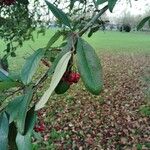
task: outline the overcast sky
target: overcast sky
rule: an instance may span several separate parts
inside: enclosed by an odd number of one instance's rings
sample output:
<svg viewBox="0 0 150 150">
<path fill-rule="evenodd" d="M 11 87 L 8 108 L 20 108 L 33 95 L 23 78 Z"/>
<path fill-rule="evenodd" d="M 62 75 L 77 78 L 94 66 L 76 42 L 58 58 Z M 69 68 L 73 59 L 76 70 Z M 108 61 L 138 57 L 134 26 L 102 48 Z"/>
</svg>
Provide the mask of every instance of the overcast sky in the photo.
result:
<svg viewBox="0 0 150 150">
<path fill-rule="evenodd" d="M 141 15 L 146 11 L 144 10 L 148 10 L 149 9 L 150 11 L 150 0 L 130 0 L 131 1 L 131 4 L 126 2 L 129 1 L 129 0 L 119 0 L 119 1 L 116 5 L 113 11 L 113 13 L 111 13 L 108 11 L 107 10 L 107 14 L 109 17 L 110 18 L 118 17 L 118 18 L 124 15 L 125 12 L 129 12 L 134 15 Z M 64 4 L 63 0 L 62 0 L 60 5 L 59 5 L 61 9 L 61 5 L 63 8 Z M 47 0 L 52 3 L 56 0 Z M 104 7 L 102 6 L 107 4 L 107 3 L 107 2 L 105 3 L 99 7 Z M 44 15 L 45 10 L 41 10 L 41 11 Z M 39 1 L 42 3 L 45 1 L 43 0 Z M 76 1 L 75 5 L 77 3 Z M 50 16 L 52 15 L 51 13 Z M 149 13 L 148 15 L 150 15 Z"/>
<path fill-rule="evenodd" d="M 146 9 L 147 10 L 149 9 L 150 11 L 150 0 L 142 0 L 134 1 L 136 0 L 131 0 L 131 5 L 128 3 L 127 5 L 126 0 L 120 0 L 120 2 L 118 2 L 118 3 L 115 7 L 112 14 L 108 12 L 109 15 L 112 16 L 116 16 L 114 15 L 121 16 L 123 12 L 128 11 L 132 13 L 130 14 L 136 15 L 140 15 L 144 13 Z"/>
</svg>

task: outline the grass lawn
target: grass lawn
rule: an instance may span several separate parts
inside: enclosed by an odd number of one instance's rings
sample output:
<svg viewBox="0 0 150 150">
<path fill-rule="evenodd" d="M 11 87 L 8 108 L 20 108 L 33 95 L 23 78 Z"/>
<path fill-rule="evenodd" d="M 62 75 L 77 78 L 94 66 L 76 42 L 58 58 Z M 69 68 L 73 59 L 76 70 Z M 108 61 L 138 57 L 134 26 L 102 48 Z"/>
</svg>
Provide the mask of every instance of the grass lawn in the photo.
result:
<svg viewBox="0 0 150 150">
<path fill-rule="evenodd" d="M 111 52 L 128 53 L 138 53 L 136 52 L 143 53 L 150 53 L 150 34 L 148 34 L 137 32 L 127 33 L 115 32 L 107 31 L 105 32 L 99 32 L 93 35 L 92 38 L 86 38 L 93 46 L 97 51 L 103 51 L 101 52 L 107 51 Z"/>
<path fill-rule="evenodd" d="M 89 38 L 85 35 L 84 37 L 95 49 L 98 53 L 100 52 L 123 53 L 135 53 L 150 54 L 150 33 L 139 33 L 141 32 L 124 33 L 111 31 L 107 31 L 103 32 L 101 31 L 96 33 L 90 38 Z M 12 62 L 11 69 L 13 69 L 13 70 L 17 67 L 21 67 L 26 57 L 30 55 L 29 54 L 33 53 L 34 51 L 35 50 L 41 47 L 44 47 L 50 38 L 55 32 L 57 30 L 47 30 L 46 34 L 44 36 L 40 35 L 41 36 L 37 37 L 37 33 L 34 33 L 34 36 L 35 42 L 31 41 L 28 41 L 24 43 L 23 47 L 19 48 L 18 51 L 17 55 L 17 59 L 10 58 L 11 64 Z M 0 41 L 0 48 L 1 46 L 0 56 L 4 55 L 3 51 L 5 48 L 5 43 L 2 41 Z M 55 44 L 57 45 L 60 41 L 59 42 Z"/>
</svg>

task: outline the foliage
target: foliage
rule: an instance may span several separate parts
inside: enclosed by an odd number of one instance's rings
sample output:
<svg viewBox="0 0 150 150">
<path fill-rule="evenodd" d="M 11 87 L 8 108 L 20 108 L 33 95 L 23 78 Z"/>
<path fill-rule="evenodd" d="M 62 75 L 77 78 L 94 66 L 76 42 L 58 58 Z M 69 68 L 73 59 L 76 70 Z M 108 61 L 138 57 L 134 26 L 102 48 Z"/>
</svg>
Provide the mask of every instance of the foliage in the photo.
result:
<svg viewBox="0 0 150 150">
<path fill-rule="evenodd" d="M 140 21 L 140 22 L 137 27 L 137 30 L 141 30 L 139 29 L 143 28 L 143 27 L 147 21 L 149 25 L 150 28 L 150 16 L 149 16 L 147 17 L 146 17 Z"/>
<path fill-rule="evenodd" d="M 62 81 L 69 81 L 69 84 L 78 83 L 80 75 L 83 82 L 88 91 L 95 95 L 99 95 L 103 88 L 102 69 L 97 55 L 92 47 L 85 41 L 81 37 L 89 30 L 93 33 L 98 30 L 97 26 L 102 26 L 103 22 L 100 18 L 107 9 L 108 9 L 112 12 L 117 0 L 111 0 L 87 2 L 86 0 L 80 1 L 78 9 L 74 4 L 76 1 L 70 1 L 68 12 L 66 13 L 59 8 L 59 1 L 51 2 L 45 1 L 44 5 L 37 0 L 34 0 L 32 5 L 28 0 L 14 0 L 10 1 L 4 0 L 0 5 L 0 18 L 1 22 L 0 29 L 0 37 L 6 42 L 6 46 L 2 60 L 1 58 L 0 79 L 0 97 L 1 95 L 0 104 L 1 102 L 0 111 L 0 131 L 2 136 L 0 136 L 0 146 L 3 150 L 7 150 L 9 146 L 19 150 L 32 149 L 32 137 L 34 133 L 37 111 L 45 106 L 45 105 L 54 91 L 58 93 L 65 93 L 68 89 L 62 92 L 58 87 Z M 44 33 L 45 27 L 49 26 L 49 19 L 47 25 L 47 22 L 41 19 L 41 14 L 38 9 L 41 8 L 46 9 L 46 12 L 50 12 L 56 17 L 56 26 L 60 27 L 56 33 L 52 36 L 46 46 L 38 48 L 35 52 L 28 57 L 20 73 L 19 70 L 15 76 L 8 71 L 10 65 L 7 61 L 8 57 L 16 57 L 18 48 L 23 45 L 23 42 L 30 39 L 34 40 L 32 34 L 35 29 L 39 28 L 38 34 L 40 33 Z M 36 73 L 39 67 L 41 61 L 47 68 L 45 72 L 38 78 Z M 44 83 L 49 80 L 51 81 L 48 88 L 43 94 L 41 88 L 45 89 Z M 55 47 L 54 43 L 58 41 L 61 36 L 64 41 L 59 46 Z M 98 10 L 98 5 L 103 3 L 107 2 L 106 6 Z M 92 3 L 92 14 L 87 15 Z M 53 137 L 61 137 L 55 131 Z M 14 130 L 14 135 L 10 136 L 10 132 L 12 132 L 12 127 Z M 44 130 L 44 126 L 40 124 L 40 130 Z M 30 4 L 31 4 L 33 8 L 32 12 L 29 8 Z M 96 29 L 92 30 L 96 25 Z M 68 8 L 66 5 L 64 9 Z M 74 71 L 76 74 L 72 75 Z M 77 73 L 77 69 L 80 74 Z M 38 96 L 42 94 L 42 96 Z"/>
<path fill-rule="evenodd" d="M 102 89 L 103 84 L 102 79 L 102 71 L 100 67 L 100 63 L 93 48 L 86 42 L 81 39 L 81 36 L 93 26 L 98 21 L 101 16 L 108 8 L 111 12 L 117 0 L 108 1 L 108 5 L 98 11 L 96 3 L 94 2 L 80 1 L 80 5 L 78 9 L 74 4 L 77 1 L 70 1 L 69 7 L 70 5 L 69 13 L 66 13 L 59 9 L 59 1 L 51 2 L 45 1 L 44 5 L 39 2 L 41 1 L 34 0 L 32 4 L 27 0 L 15 0 L 9 1 L 5 0 L 0 3 L 0 18 L 1 22 L 0 27 L 0 37 L 6 42 L 6 46 L 2 60 L 1 58 L 0 79 L 0 93 L 1 97 L 0 116 L 0 130 L 2 135 L 0 141 L 1 148 L 3 145 L 3 150 L 7 149 L 11 147 L 15 149 L 32 149 L 31 138 L 33 135 L 33 130 L 36 120 L 36 111 L 44 107 L 52 93 L 57 89 L 61 81 L 65 77 L 65 81 L 69 81 L 69 83 L 78 83 L 80 76 L 77 72 L 78 69 L 81 74 L 81 77 L 89 91 L 94 94 L 99 94 Z M 7 61 L 8 57 L 16 57 L 18 48 L 23 45 L 23 42 L 30 39 L 34 40 L 32 33 L 37 27 L 40 29 L 38 33 L 44 33 L 44 26 L 47 27 L 47 22 L 41 19 L 41 14 L 38 9 L 42 9 L 44 7 L 49 13 L 49 11 L 57 18 L 56 23 L 61 27 L 49 41 L 45 47 L 40 48 L 27 58 L 20 74 L 19 72 L 15 76 L 8 71 L 10 65 Z M 47 80 L 49 76 L 51 80 L 50 86 L 43 95 L 41 98 L 37 94 L 42 91 L 39 87 Z M 40 61 L 48 68 L 39 79 L 36 79 L 36 73 L 39 67 Z M 57 47 L 52 46 L 61 36 L 63 37 L 63 42 Z M 94 8 L 93 15 L 86 16 L 91 4 L 94 4 L 93 7 Z M 14 130 L 14 134 L 11 138 L 7 138 L 12 131 L 12 127 Z M 78 66 L 76 67 L 74 58 L 77 55 Z M 84 65 L 88 65 L 88 70 L 84 70 Z M 73 74 L 73 68 L 75 68 L 75 74 Z M 84 16 L 79 17 L 80 13 Z M 87 47 L 89 51 L 85 51 Z M 90 80 L 87 79 L 90 75 Z M 64 75 L 69 72 L 67 76 Z M 97 9 L 97 13 L 94 12 Z M 32 6 L 33 10 L 30 9 Z M 101 25 L 100 21 L 99 25 Z"/>
<path fill-rule="evenodd" d="M 125 31 L 126 32 L 130 32 L 131 31 L 131 27 L 130 24 L 123 24 L 120 28 L 120 32 Z"/>
</svg>

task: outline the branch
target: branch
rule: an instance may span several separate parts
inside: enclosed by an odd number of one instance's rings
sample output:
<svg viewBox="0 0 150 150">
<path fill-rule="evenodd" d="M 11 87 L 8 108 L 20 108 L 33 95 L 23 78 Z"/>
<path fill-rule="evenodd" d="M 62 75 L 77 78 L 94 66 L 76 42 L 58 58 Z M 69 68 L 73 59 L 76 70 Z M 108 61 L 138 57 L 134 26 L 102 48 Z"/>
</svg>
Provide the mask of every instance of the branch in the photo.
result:
<svg viewBox="0 0 150 150">
<path fill-rule="evenodd" d="M 81 36 L 94 24 L 96 20 L 98 20 L 99 17 L 108 9 L 108 5 L 107 5 L 101 9 L 97 15 L 95 15 L 91 21 L 79 32 L 79 36 Z"/>
<path fill-rule="evenodd" d="M 36 88 L 41 84 L 48 78 L 48 74 L 49 70 L 44 73 L 46 74 L 43 74 L 43 75 L 36 83 L 33 88 Z"/>
</svg>

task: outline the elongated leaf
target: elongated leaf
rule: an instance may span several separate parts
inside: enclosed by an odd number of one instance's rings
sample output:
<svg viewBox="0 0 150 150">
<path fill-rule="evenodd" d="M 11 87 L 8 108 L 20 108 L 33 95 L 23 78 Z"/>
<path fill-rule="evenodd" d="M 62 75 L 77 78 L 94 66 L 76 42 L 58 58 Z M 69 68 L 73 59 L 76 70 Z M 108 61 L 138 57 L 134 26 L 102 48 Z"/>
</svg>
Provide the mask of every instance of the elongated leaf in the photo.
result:
<svg viewBox="0 0 150 150">
<path fill-rule="evenodd" d="M 32 149 L 32 145 L 31 141 L 32 133 L 35 123 L 36 119 L 36 115 L 34 109 L 34 107 L 32 107 L 28 112 L 26 118 L 26 126 L 24 135 L 23 135 L 18 132 L 16 139 L 16 143 L 17 143 L 18 150 L 28 150 Z"/>
<path fill-rule="evenodd" d="M 12 150 L 17 150 L 17 146 L 15 140 L 16 142 L 17 130 L 16 126 L 14 122 L 13 122 L 9 124 L 9 132 L 8 136 L 9 144 L 9 148 L 10 146 Z"/>
<path fill-rule="evenodd" d="M 148 22 L 149 27 L 150 29 L 150 18 Z"/>
<path fill-rule="evenodd" d="M 56 67 L 54 74 L 53 74 L 49 89 L 46 91 L 40 100 L 36 105 L 35 110 L 38 110 L 44 107 L 44 106 L 48 100 L 52 93 L 53 92 L 60 81 L 62 77 L 65 72 L 69 61 L 71 57 L 71 51 L 68 52 L 61 58 Z"/>
<path fill-rule="evenodd" d="M 98 5 L 103 4 L 103 3 L 109 1 L 107 0 L 97 0 L 96 4 Z"/>
<path fill-rule="evenodd" d="M 0 69 L 0 81 L 9 80 L 8 76 L 8 72 L 1 68 Z"/>
<path fill-rule="evenodd" d="M 143 29 L 143 27 L 147 21 L 150 21 L 150 16 L 149 16 L 145 18 L 138 24 L 137 29 L 138 30 L 140 30 L 142 27 Z"/>
<path fill-rule="evenodd" d="M 19 82 L 11 81 L 2 81 L 4 82 L 0 82 L 0 91 L 6 90 L 13 87 L 17 87 L 21 85 Z"/>
<path fill-rule="evenodd" d="M 24 134 L 25 126 L 25 121 L 27 113 L 28 108 L 31 100 L 32 98 L 33 92 L 32 88 L 27 88 L 27 90 L 26 88 L 27 92 L 24 96 L 20 105 L 17 118 L 17 123 L 18 131 L 22 134 Z"/>
<path fill-rule="evenodd" d="M 44 52 L 46 52 L 42 49 L 38 49 L 36 52 L 27 59 L 25 64 L 21 72 L 21 78 L 22 82 L 26 85 L 30 83 L 31 82 L 32 78 L 38 67 L 39 63 L 41 59 L 44 55 Z"/>
<path fill-rule="evenodd" d="M 8 137 L 9 123 L 8 118 L 6 114 L 7 113 L 1 113 L 0 116 L 0 149 L 3 150 L 7 150 L 8 148 Z"/>
<path fill-rule="evenodd" d="M 51 67 L 49 69 L 48 73 L 49 77 L 52 73 L 54 73 L 56 67 L 61 58 L 68 52 L 71 50 L 73 41 L 73 37 L 71 36 L 69 36 L 67 42 L 66 46 L 64 46 L 62 50 L 57 56 Z"/>
<path fill-rule="evenodd" d="M 114 7 L 116 4 L 116 2 L 119 0 L 108 0 L 108 7 L 110 11 L 111 12 L 112 12 Z"/>
<path fill-rule="evenodd" d="M 7 107 L 6 106 L 6 111 L 9 115 L 9 123 L 10 123 L 15 120 L 16 120 L 16 119 L 18 115 L 20 110 L 20 106 L 23 101 L 24 96 L 23 98 L 23 96 L 18 96 L 20 97 L 17 97 L 9 103 Z"/>
<path fill-rule="evenodd" d="M 32 150 L 31 136 L 30 134 L 23 135 L 18 132 L 16 139 L 16 142 L 18 150 Z"/>
<path fill-rule="evenodd" d="M 49 2 L 45 0 L 45 1 L 48 6 L 48 7 L 52 12 L 56 18 L 62 22 L 62 23 L 71 28 L 70 21 L 66 15 L 63 11 L 59 9 Z"/>
<path fill-rule="evenodd" d="M 48 43 L 46 47 L 47 49 L 51 47 L 60 37 L 60 36 L 63 34 L 59 31 L 55 33 L 54 36 L 52 36 Z"/>
<path fill-rule="evenodd" d="M 102 89 L 103 85 L 102 73 L 102 69 L 100 63 L 100 61 L 94 50 L 87 42 L 80 38 L 78 39 L 77 48 L 77 63 L 78 69 L 81 75 L 81 77 L 87 89 L 93 94 L 98 95 Z"/>
<path fill-rule="evenodd" d="M 79 0 L 70 0 L 70 11 L 74 6 L 75 2 Z"/>
<path fill-rule="evenodd" d="M 32 135 L 32 133 L 36 120 L 36 112 L 34 111 L 35 109 L 35 107 L 32 107 L 27 113 L 26 119 L 25 122 L 25 134 L 29 134 Z"/>
</svg>

